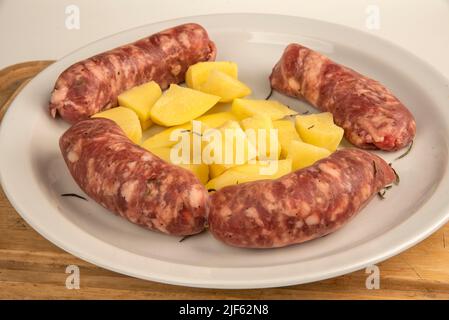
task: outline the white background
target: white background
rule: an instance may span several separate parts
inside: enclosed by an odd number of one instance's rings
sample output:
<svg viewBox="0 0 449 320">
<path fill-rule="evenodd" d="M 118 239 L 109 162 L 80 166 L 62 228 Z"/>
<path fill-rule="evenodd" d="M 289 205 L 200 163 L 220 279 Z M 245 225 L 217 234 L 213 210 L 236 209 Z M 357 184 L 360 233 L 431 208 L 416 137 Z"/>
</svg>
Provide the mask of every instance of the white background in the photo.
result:
<svg viewBox="0 0 449 320">
<path fill-rule="evenodd" d="M 371 33 L 394 42 L 427 61 L 449 78 L 449 0 L 286 0 L 94 0 L 0 0 L 0 68 L 16 63 L 31 60 L 57 59 L 82 46 L 103 37 L 144 24 L 185 16 L 219 13 L 252 12 L 286 14 L 318 19 L 345 25 Z M 65 7 L 72 4 L 77 5 L 80 10 L 80 30 L 68 30 L 65 25 L 66 16 Z M 369 5 L 377 5 L 380 10 L 380 30 L 369 30 L 366 26 Z"/>
</svg>

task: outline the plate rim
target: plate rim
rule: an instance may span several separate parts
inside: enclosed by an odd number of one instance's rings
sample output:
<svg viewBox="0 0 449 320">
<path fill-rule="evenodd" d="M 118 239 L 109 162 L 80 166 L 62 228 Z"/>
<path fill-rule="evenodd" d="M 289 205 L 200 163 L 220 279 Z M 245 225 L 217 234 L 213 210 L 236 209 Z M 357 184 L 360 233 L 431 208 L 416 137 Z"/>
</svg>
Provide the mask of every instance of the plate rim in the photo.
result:
<svg viewBox="0 0 449 320">
<path fill-rule="evenodd" d="M 367 266 L 387 259 L 407 249 L 426 238 L 438 229 L 449 220 L 449 198 L 444 204 L 444 216 L 432 223 L 428 228 L 417 235 L 408 237 L 400 243 L 383 251 L 383 253 L 351 265 L 336 268 L 320 275 L 316 275 L 312 272 L 307 276 L 296 276 L 281 277 L 273 279 L 239 280 L 217 280 L 210 278 L 201 280 L 193 278 L 174 276 L 169 279 L 160 274 L 144 274 L 108 264 L 104 259 L 94 257 L 67 245 L 50 234 L 28 215 L 22 206 L 14 195 L 10 193 L 10 188 L 5 180 L 4 168 L 0 165 L 0 182 L 6 196 L 14 208 L 27 223 L 42 236 L 64 250 L 84 260 L 109 270 L 135 277 L 148 280 L 177 285 L 207 288 L 218 288 L 223 289 L 228 288 L 239 289 L 276 287 L 322 280 L 359 270 Z M 389 45 L 418 62 L 440 80 L 447 83 L 447 79 L 433 66 L 395 43 L 362 30 L 356 29 L 343 25 L 320 20 L 279 14 L 241 13 L 226 13 L 224 14 L 209 14 L 184 17 L 155 22 L 148 24 L 131 28 L 93 41 L 65 55 L 43 71 L 29 82 L 24 89 L 12 103 L 5 114 L 0 127 L 0 143 L 4 138 L 5 125 L 10 119 L 17 98 L 34 83 L 39 81 L 40 77 L 55 68 L 68 57 L 96 43 L 106 41 L 110 38 L 136 30 L 166 23 L 184 22 L 190 20 L 200 20 L 205 17 L 256 16 L 266 16 L 301 20 L 306 23 L 324 24 L 328 27 L 336 26 L 348 32 L 355 32 Z M 159 261 L 165 264 L 174 265 L 178 268 L 201 269 L 207 274 L 225 269 L 230 270 L 240 270 L 240 267 L 226 267 L 220 268 L 214 267 L 194 266 L 163 261 Z M 92 236 L 76 225 L 72 225 L 75 229 L 80 230 L 85 236 L 110 247 L 116 253 L 125 253 L 139 258 L 137 254 L 124 250 Z M 383 237 L 404 226 L 412 217 L 411 216 L 378 237 Z M 445 173 L 437 188 L 426 202 L 430 202 L 437 190 L 443 182 L 443 178 L 447 178 L 447 174 Z M 277 269 L 279 265 L 265 267 L 248 267 L 248 269 Z M 376 237 L 359 246 L 360 248 L 376 239 Z M 304 263 L 304 262 L 286 264 L 285 266 L 290 266 Z M 152 261 L 157 259 L 146 257 L 140 258 Z M 332 257 L 342 253 L 336 253 L 325 257 Z M 353 248 L 344 253 L 352 252 Z"/>
</svg>

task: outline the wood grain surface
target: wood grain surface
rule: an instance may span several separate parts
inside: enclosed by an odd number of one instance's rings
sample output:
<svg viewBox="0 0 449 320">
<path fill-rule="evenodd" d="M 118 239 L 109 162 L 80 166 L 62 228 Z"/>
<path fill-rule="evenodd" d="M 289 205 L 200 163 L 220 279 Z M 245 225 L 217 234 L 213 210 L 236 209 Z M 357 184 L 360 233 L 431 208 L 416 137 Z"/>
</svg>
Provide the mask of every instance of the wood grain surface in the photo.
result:
<svg viewBox="0 0 449 320">
<path fill-rule="evenodd" d="M 109 271 L 86 262 L 60 249 L 41 236 L 25 223 L 9 202 L 0 188 L 0 299 L 449 299 L 449 223 L 420 244 L 378 265 L 380 272 L 380 289 L 367 289 L 365 283 L 369 274 L 362 270 L 332 279 L 308 284 L 277 288 L 248 290 L 221 290 L 192 288 L 162 284 L 133 278 Z M 0 71 L 0 120 L 12 100 L 28 80 L 52 62 L 50 61 L 35 61 L 12 66 Z M 65 270 L 68 265 L 77 265 L 80 270 L 80 289 L 67 289 L 65 283 L 67 276 Z"/>
</svg>

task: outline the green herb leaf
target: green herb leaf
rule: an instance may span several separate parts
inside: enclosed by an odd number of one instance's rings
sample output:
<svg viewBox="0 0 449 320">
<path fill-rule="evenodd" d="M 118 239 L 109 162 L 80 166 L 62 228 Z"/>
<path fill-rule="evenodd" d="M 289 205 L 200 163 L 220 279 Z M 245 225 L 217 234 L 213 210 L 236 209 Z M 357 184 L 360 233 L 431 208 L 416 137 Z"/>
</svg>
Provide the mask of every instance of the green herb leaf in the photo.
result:
<svg viewBox="0 0 449 320">
<path fill-rule="evenodd" d="M 412 140 L 406 152 L 401 155 L 398 157 L 393 160 L 396 161 L 403 158 L 409 154 L 412 149 L 414 141 Z"/>
<path fill-rule="evenodd" d="M 385 199 L 386 190 L 384 189 L 381 190 L 377 193 L 378 195 L 382 200 Z"/>
<path fill-rule="evenodd" d="M 271 97 L 273 93 L 273 88 L 269 88 L 271 89 L 268 95 L 265 99 L 265 100 L 269 100 Z"/>
<path fill-rule="evenodd" d="M 75 197 L 83 200 L 88 201 L 86 198 L 80 195 L 73 193 L 65 193 L 60 195 L 63 197 Z"/>
</svg>

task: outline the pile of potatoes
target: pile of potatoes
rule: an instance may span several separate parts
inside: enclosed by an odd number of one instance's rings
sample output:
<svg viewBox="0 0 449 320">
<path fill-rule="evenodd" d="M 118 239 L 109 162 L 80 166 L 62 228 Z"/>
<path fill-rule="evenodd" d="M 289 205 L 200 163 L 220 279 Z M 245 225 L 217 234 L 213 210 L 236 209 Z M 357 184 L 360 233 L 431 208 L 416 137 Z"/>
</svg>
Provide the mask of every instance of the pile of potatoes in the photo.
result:
<svg viewBox="0 0 449 320">
<path fill-rule="evenodd" d="M 275 179 L 293 171 L 312 165 L 315 161 L 328 156 L 336 150 L 343 136 L 343 129 L 334 124 L 332 114 L 324 113 L 301 115 L 280 102 L 272 100 L 256 100 L 243 98 L 251 94 L 251 89 L 238 79 L 238 65 L 232 62 L 219 61 L 215 62 L 200 62 L 190 67 L 186 74 L 186 87 L 172 84 L 164 93 L 153 80 L 122 93 L 118 98 L 118 107 L 98 113 L 92 116 L 107 118 L 116 122 L 130 139 L 164 160 L 170 163 L 174 151 L 179 149 L 180 141 L 173 140 L 173 132 L 186 134 L 190 142 L 195 141 L 195 135 L 202 137 L 199 148 L 193 148 L 194 143 L 190 143 L 190 158 L 195 157 L 194 152 L 200 150 L 199 160 L 178 164 L 194 173 L 208 190 L 217 190 L 228 185 L 264 179 Z M 246 151 L 244 157 L 234 158 L 227 162 L 211 163 L 200 157 L 207 144 L 203 139 L 211 128 L 216 129 L 223 133 L 232 132 L 243 139 L 233 141 L 234 152 L 237 144 Z M 260 130 L 266 129 L 266 136 L 248 136 L 249 129 Z M 201 122 L 201 132 L 195 132 L 193 120 Z M 143 133 L 151 128 L 154 133 L 146 139 L 142 139 Z M 266 139 L 263 144 L 256 139 Z M 275 170 L 266 170 L 273 165 Z M 267 132 L 276 132 L 275 136 Z"/>
</svg>

